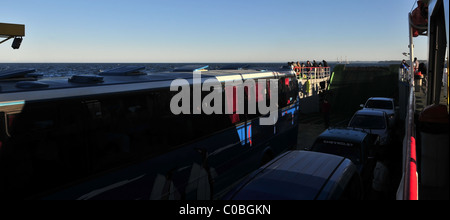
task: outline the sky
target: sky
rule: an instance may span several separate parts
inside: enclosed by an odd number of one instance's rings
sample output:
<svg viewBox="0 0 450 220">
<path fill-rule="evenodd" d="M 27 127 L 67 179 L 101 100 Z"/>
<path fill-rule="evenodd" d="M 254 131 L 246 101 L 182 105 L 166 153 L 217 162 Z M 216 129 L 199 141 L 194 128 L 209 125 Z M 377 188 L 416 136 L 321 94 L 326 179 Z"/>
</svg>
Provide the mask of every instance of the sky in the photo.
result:
<svg viewBox="0 0 450 220">
<path fill-rule="evenodd" d="M 317 60 L 335 61 L 342 59 L 352 61 L 379 61 L 404 59 L 403 52 L 409 52 L 409 42 L 408 15 L 416 0 L 223 0 L 19 0 L 2 0 L 0 7 L 0 22 L 5 23 L 25 24 L 26 33 L 20 49 L 14 51 L 11 47 L 12 40 L 0 45 L 0 63 L 25 62 L 49 63 L 58 62 L 89 63 L 110 62 L 129 63 L 232 62 L 279 62 Z M 415 38 L 415 55 L 420 59 L 427 59 L 426 37 Z"/>
</svg>

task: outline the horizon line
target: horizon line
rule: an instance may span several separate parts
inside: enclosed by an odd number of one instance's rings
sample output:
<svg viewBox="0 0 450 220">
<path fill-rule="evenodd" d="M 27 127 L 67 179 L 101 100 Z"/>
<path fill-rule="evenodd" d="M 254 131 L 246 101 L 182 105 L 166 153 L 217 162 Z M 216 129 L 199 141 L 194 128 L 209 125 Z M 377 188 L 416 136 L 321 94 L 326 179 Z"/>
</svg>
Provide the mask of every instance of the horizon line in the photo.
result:
<svg viewBox="0 0 450 220">
<path fill-rule="evenodd" d="M 184 61 L 176 62 L 171 61 L 169 62 L 129 62 L 130 61 L 118 62 L 111 61 L 105 62 L 80 62 L 76 61 L 72 62 L 44 62 L 28 61 L 12 62 L 0 61 L 0 64 L 40 64 L 44 63 L 53 64 L 81 64 L 85 63 L 90 64 L 88 63 L 96 64 L 94 63 L 100 64 L 104 63 L 105 64 L 153 64 L 151 63 L 158 64 L 169 64 L 190 63 L 194 64 L 213 63 L 223 63 L 225 64 L 236 63 L 279 63 L 298 62 L 289 60 L 287 61 L 257 61 L 259 62 L 251 61 L 247 62 L 243 61 L 235 61 L 237 62 L 229 61 L 221 62 L 211 61 L 207 61 L 203 62 L 195 61 L 188 62 Z M 397 60 L 360 60 L 348 61 L 349 63 L 356 62 L 360 63 L 363 62 L 400 62 L 403 60 L 401 59 Z M 326 61 L 329 63 L 337 63 L 340 61 Z M 312 58 L 310 61 L 313 60 Z M 306 59 L 305 62 L 307 61 Z"/>
</svg>

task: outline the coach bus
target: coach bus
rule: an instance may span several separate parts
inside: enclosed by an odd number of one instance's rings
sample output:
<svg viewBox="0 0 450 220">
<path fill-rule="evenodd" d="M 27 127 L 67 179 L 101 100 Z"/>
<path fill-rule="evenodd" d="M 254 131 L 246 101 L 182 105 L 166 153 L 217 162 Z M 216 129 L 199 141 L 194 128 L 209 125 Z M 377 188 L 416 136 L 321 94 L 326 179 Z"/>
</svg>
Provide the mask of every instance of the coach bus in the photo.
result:
<svg viewBox="0 0 450 220">
<path fill-rule="evenodd" d="M 172 200 L 202 200 L 219 199 L 242 178 L 281 153 L 296 146 L 298 127 L 298 86 L 295 74 L 292 70 L 263 71 L 249 70 L 221 70 L 197 71 L 202 76 L 200 84 L 209 79 L 216 79 L 223 104 L 237 98 L 236 94 L 226 97 L 227 81 L 251 79 L 268 81 L 266 89 L 245 88 L 244 101 L 249 102 L 251 94 L 265 98 L 270 104 L 271 94 L 278 95 L 277 111 L 278 119 L 271 125 L 262 125 L 259 120 L 267 115 L 249 112 L 245 104 L 244 111 L 234 111 L 230 114 L 173 114 L 170 108 L 171 99 L 179 93 L 170 89 L 171 83 L 177 79 L 186 79 L 192 91 L 195 84 L 193 72 L 141 73 L 143 68 L 125 67 L 119 69 L 91 75 L 77 75 L 65 78 L 31 79 L 19 71 L 6 72 L 0 78 L 0 199 L 89 200 L 130 199 Z M 269 93 L 270 88 L 278 88 L 278 93 Z M 209 92 L 201 91 L 202 100 Z M 268 87 L 275 83 L 277 87 Z"/>
</svg>

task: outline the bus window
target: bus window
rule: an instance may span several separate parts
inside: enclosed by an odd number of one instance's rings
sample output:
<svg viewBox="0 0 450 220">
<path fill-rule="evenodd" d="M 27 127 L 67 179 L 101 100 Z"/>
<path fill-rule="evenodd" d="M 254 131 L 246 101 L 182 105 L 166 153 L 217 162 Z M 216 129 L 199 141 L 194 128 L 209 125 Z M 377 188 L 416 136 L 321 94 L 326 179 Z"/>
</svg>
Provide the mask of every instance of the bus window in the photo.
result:
<svg viewBox="0 0 450 220">
<path fill-rule="evenodd" d="M 3 112 L 0 112 L 0 170 L 1 170 L 2 158 L 3 143 L 5 142 L 8 136 L 8 132 L 7 131 L 9 128 L 7 120 L 7 114 Z M 1 176 L 1 171 L 0 172 L 0 178 Z M 0 186 L 0 191 L 1 189 L 1 185 Z M 0 183 L 1 184 L 1 180 Z"/>
<path fill-rule="evenodd" d="M 298 89 L 298 84 L 296 79 L 292 77 L 284 77 L 286 78 L 281 78 L 279 82 L 279 104 L 280 108 L 283 108 L 292 104 L 295 103 L 298 95 L 297 93 Z"/>
<path fill-rule="evenodd" d="M 92 119 L 101 119 L 102 115 L 101 109 L 101 105 L 99 101 L 95 100 L 91 100 L 93 101 L 87 101 L 83 104 L 85 104 L 87 108 L 90 113 Z"/>
<path fill-rule="evenodd" d="M 83 144 L 82 123 L 80 105 L 70 101 L 62 101 L 49 103 L 45 102 L 37 103 L 30 103 L 26 105 L 22 112 L 17 114 L 11 114 L 6 117 L 10 132 L 7 143 L 4 147 L 7 149 L 2 157 L 2 175 L 7 179 L 4 184 L 7 190 L 13 196 L 24 197 L 56 187 L 76 179 L 87 175 L 86 156 L 86 149 Z"/>
<path fill-rule="evenodd" d="M 259 103 L 265 101 L 265 106 L 268 106 L 270 103 L 268 91 L 270 91 L 270 88 L 266 86 L 270 86 L 269 81 L 264 79 L 262 80 L 258 80 L 253 88 L 245 87 L 245 91 L 246 99 L 245 103 L 247 120 L 251 120 L 257 118 L 261 116 L 259 109 Z M 255 105 L 255 109 L 251 111 L 256 111 L 255 113 L 251 112 L 250 111 L 249 106 L 249 102 L 251 102 Z"/>
<path fill-rule="evenodd" d="M 13 124 L 16 118 L 17 114 L 9 114 L 2 112 L 0 112 L 0 126 L 1 130 L 0 135 L 0 141 L 6 139 L 9 135 L 10 137 L 10 131 Z"/>
<path fill-rule="evenodd" d="M 232 113 L 230 114 L 229 115 L 230 119 L 233 124 L 239 123 L 244 120 L 244 117 L 238 113 L 243 110 L 240 108 L 244 108 L 245 107 L 240 105 L 245 103 L 239 103 L 239 99 L 243 99 L 244 98 L 239 96 L 243 94 L 243 93 L 238 90 L 243 89 L 245 88 L 239 88 L 236 86 L 227 86 L 226 85 L 225 90 L 226 113 Z"/>
</svg>

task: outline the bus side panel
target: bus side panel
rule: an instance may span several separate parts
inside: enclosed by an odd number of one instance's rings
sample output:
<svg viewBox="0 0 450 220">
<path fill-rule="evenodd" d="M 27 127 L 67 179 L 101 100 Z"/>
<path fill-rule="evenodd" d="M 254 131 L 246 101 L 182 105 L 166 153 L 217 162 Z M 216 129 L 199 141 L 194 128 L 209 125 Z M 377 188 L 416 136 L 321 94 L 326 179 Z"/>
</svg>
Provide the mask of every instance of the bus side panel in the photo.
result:
<svg viewBox="0 0 450 220">
<path fill-rule="evenodd" d="M 220 191 L 222 187 L 233 182 L 236 177 L 239 176 L 238 171 L 242 173 L 246 173 L 239 164 L 247 160 L 253 160 L 245 156 L 247 151 L 242 145 L 235 129 L 228 129 L 228 130 L 199 142 L 156 157 L 132 166 L 100 177 L 44 198 L 47 199 L 161 199 L 211 199 L 214 193 Z M 229 155 L 235 155 L 231 159 Z"/>
</svg>

